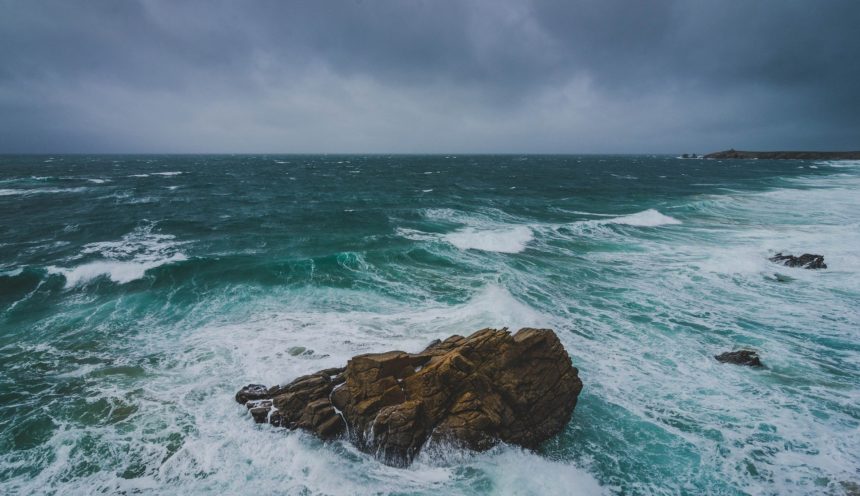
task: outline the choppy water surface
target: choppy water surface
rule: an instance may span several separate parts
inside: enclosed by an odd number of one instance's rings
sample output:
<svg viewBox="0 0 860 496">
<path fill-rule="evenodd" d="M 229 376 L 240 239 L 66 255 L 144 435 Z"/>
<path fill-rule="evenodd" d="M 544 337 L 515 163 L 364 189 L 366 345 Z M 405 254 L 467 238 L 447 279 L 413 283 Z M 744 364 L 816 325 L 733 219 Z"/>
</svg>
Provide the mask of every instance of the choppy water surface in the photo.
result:
<svg viewBox="0 0 860 496">
<path fill-rule="evenodd" d="M 842 494 L 860 479 L 860 163 L 683 160 L 657 156 L 7 156 L 0 158 L 0 487 L 5 494 L 175 493 L 318 494 Z M 505 446 L 484 454 L 450 452 L 441 458 L 424 455 L 409 469 L 388 468 L 342 442 L 324 444 L 305 434 L 253 425 L 231 395 L 248 381 L 273 384 L 341 363 L 354 354 L 398 348 L 414 352 L 433 339 L 486 327 L 554 327 L 580 370 L 585 388 L 567 431 L 535 453 Z M 830 269 L 815 271 L 778 267 L 766 259 L 777 251 L 823 253 Z M 760 370 L 718 364 L 711 355 L 741 347 L 758 348 L 768 368 Z"/>
</svg>

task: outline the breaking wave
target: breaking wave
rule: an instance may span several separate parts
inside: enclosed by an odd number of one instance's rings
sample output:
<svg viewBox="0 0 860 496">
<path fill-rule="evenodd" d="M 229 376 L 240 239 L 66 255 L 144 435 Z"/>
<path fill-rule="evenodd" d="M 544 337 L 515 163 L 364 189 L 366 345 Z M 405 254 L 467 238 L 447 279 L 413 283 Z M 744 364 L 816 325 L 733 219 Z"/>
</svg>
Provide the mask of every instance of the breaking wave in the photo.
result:
<svg viewBox="0 0 860 496">
<path fill-rule="evenodd" d="M 465 228 L 445 235 L 441 238 L 461 250 L 471 249 L 504 253 L 518 253 L 525 250 L 529 242 L 534 239 L 533 230 L 527 226 L 519 225 L 515 226 L 491 229 Z"/>
<path fill-rule="evenodd" d="M 121 284 L 142 278 L 148 270 L 167 264 L 185 260 L 188 257 L 177 249 L 182 243 L 177 243 L 172 235 L 153 233 L 154 223 L 150 223 L 124 236 L 120 240 L 91 243 L 84 246 L 78 258 L 90 260 L 83 263 L 68 267 L 48 266 L 48 272 L 61 275 L 65 278 L 66 288 L 82 285 L 102 276 L 106 276 L 114 282 Z"/>
<path fill-rule="evenodd" d="M 617 217 L 597 222 L 609 224 L 620 224 L 641 227 L 655 227 L 665 225 L 675 225 L 683 223 L 672 217 L 665 215 L 654 209 L 649 209 L 638 213 Z"/>
</svg>

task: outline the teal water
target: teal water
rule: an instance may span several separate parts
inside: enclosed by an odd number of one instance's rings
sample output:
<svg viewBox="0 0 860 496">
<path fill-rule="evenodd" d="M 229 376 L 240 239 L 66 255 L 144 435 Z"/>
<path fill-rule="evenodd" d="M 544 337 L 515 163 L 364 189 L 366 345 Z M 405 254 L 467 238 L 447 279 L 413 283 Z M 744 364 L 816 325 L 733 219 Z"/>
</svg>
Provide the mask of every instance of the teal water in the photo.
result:
<svg viewBox="0 0 860 496">
<path fill-rule="evenodd" d="M 860 163 L 684 160 L 661 156 L 7 156 L 0 158 L 0 488 L 4 494 L 538 494 L 843 494 L 860 476 Z M 307 435 L 254 425 L 231 396 L 245 383 L 281 384 L 299 375 L 341 364 L 353 354 L 394 349 L 419 350 L 431 340 L 486 327 L 554 327 L 580 371 L 585 387 L 568 429 L 537 452 L 502 446 L 490 452 L 424 455 L 409 469 L 388 468 L 344 442 L 322 443 Z M 776 251 L 823 253 L 830 268 L 822 272 L 785 268 L 766 261 Z M 745 346 L 759 349 L 768 368 L 760 370 L 718 364 L 711 355 Z"/>
</svg>

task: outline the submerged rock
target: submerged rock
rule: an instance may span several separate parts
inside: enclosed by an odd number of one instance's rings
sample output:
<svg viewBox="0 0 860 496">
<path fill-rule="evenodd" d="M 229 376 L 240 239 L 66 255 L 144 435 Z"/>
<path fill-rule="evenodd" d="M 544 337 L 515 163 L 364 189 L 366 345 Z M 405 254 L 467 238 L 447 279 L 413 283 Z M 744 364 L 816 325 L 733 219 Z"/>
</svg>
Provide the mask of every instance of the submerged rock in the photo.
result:
<svg viewBox="0 0 860 496">
<path fill-rule="evenodd" d="M 268 389 L 266 386 L 257 384 L 249 384 L 240 390 L 235 397 L 237 402 L 244 404 L 251 400 L 269 399 Z"/>
<path fill-rule="evenodd" d="M 804 254 L 798 257 L 791 255 L 783 255 L 781 252 L 776 255 L 769 258 L 769 260 L 790 267 L 798 267 L 810 269 L 825 269 L 828 267 L 824 262 L 824 256 L 813 254 Z"/>
<path fill-rule="evenodd" d="M 752 350 L 738 350 L 740 351 L 726 352 L 719 355 L 715 355 L 715 359 L 723 363 L 729 363 L 733 364 L 757 367 L 761 367 L 763 366 L 757 353 Z"/>
<path fill-rule="evenodd" d="M 845 492 L 846 496 L 860 496 L 860 486 L 857 482 L 849 481 L 841 481 L 840 484 Z"/>
<path fill-rule="evenodd" d="M 327 369 L 266 390 L 261 385 L 250 385 L 237 392 L 236 399 L 247 406 L 255 420 L 294 429 L 307 429 L 325 440 L 344 434 L 362 450 L 374 454 L 390 465 L 407 466 L 426 443 L 445 443 L 476 450 L 488 449 L 500 441 L 533 448 L 560 432 L 569 421 L 582 387 L 577 371 L 553 330 L 525 328 L 512 335 L 507 331 L 487 328 L 466 337 L 454 336 L 433 343 L 422 352 L 413 354 L 400 351 L 360 355 L 349 360 L 345 368 Z"/>
</svg>

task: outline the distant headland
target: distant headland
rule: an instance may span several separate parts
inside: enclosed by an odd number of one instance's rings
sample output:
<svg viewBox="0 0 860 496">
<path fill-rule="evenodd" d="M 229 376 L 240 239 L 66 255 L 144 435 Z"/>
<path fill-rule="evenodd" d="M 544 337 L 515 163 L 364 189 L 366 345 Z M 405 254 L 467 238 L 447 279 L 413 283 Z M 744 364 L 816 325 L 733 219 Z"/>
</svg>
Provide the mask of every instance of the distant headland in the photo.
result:
<svg viewBox="0 0 860 496">
<path fill-rule="evenodd" d="M 844 151 L 840 152 L 830 151 L 770 151 L 766 152 L 758 151 L 742 151 L 732 149 L 713 153 L 704 155 L 704 158 L 717 159 L 784 159 L 807 160 L 860 160 L 860 151 Z"/>
</svg>

